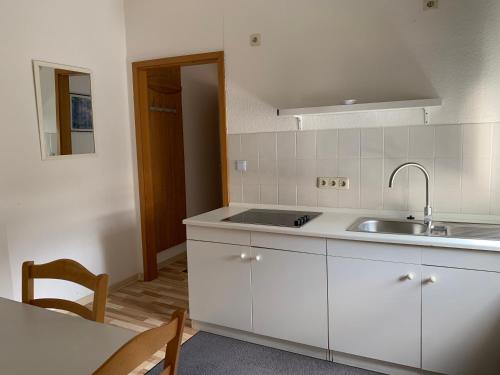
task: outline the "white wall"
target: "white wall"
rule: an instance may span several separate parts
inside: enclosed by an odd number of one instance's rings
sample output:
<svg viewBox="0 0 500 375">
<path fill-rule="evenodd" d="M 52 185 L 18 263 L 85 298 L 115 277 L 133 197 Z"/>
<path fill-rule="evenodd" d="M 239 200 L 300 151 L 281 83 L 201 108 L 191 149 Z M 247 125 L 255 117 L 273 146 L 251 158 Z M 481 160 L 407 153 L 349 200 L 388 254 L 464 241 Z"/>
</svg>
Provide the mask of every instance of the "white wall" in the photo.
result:
<svg viewBox="0 0 500 375">
<path fill-rule="evenodd" d="M 228 0 L 202 3 L 195 1 L 125 0 L 128 56 L 132 60 L 222 49 L 226 52 L 229 133 L 292 130 L 295 126 L 294 119 L 277 119 L 276 108 L 283 107 L 336 104 L 347 98 L 356 98 L 362 101 L 375 101 L 437 97 L 444 98 L 443 109 L 435 112 L 431 118 L 434 124 L 492 122 L 500 120 L 500 108 L 495 104 L 500 92 L 500 71 L 496 68 L 500 62 L 500 24 L 496 21 L 500 15 L 500 2 L 493 0 L 441 0 L 437 10 L 423 10 L 423 2 L 416 0 L 347 1 L 337 0 L 291 0 L 264 1 Z M 249 47 L 249 34 L 262 33 L 262 46 Z M 190 32 L 179 33 L 183 29 Z"/>
<path fill-rule="evenodd" d="M 495 103 L 500 93 L 500 71 L 496 68 L 500 63 L 500 24 L 496 21 L 500 15 L 500 2 L 493 0 L 440 0 L 438 11 L 424 10 L 422 2 L 417 0 L 349 1 L 334 0 L 292 1 L 235 0 L 226 2 L 224 48 L 227 54 L 229 117 L 230 132 L 245 132 L 279 130 L 294 125 L 293 120 L 277 121 L 274 108 L 300 106 L 338 104 L 345 98 L 356 98 L 362 101 L 376 101 L 438 97 L 444 100 L 443 108 L 431 117 L 432 123 L 480 123 L 500 120 L 500 109 Z M 256 32 L 262 33 L 262 47 L 249 47 L 248 36 Z"/>
<path fill-rule="evenodd" d="M 134 275 L 137 271 L 138 226 L 135 209 L 130 124 L 128 114 L 125 39 L 123 4 L 121 0 L 91 0 L 84 2 L 73 0 L 22 0 L 13 2 L 3 2 L 0 14 L 0 33 L 6 36 L 3 41 L 0 98 L 2 118 L 0 125 L 0 209 L 0 222 L 8 241 L 0 240 L 0 270 L 10 266 L 14 298 L 20 298 L 21 276 L 21 263 L 26 260 L 44 262 L 59 258 L 74 258 L 96 273 L 108 272 L 113 283 Z M 94 118 L 98 155 L 46 161 L 41 160 L 32 67 L 32 59 L 85 67 L 92 70 L 94 77 Z M 51 292 L 65 298 L 76 299 L 89 293 L 82 289 L 53 282 Z M 42 295 L 50 292 L 47 283 L 40 283 L 38 290 Z"/>
<path fill-rule="evenodd" d="M 456 130 L 461 133 L 470 128 L 475 147 L 468 148 L 457 139 L 455 146 L 461 149 L 460 165 L 448 164 L 442 168 L 448 184 L 460 183 L 458 191 L 453 186 L 454 202 L 447 212 L 474 213 L 496 213 L 495 196 L 497 178 L 491 153 L 486 156 L 481 150 L 491 150 L 492 144 L 484 135 L 485 124 L 472 128 L 461 124 L 500 122 L 500 107 L 497 103 L 500 92 L 500 10 L 500 2 L 493 0 L 440 0 L 438 10 L 424 10 L 422 2 L 417 0 L 344 1 L 340 0 L 284 0 L 268 1 L 222 0 L 208 3 L 191 0 L 180 2 L 172 0 L 125 0 L 127 36 L 127 53 L 129 61 L 224 49 L 226 56 L 226 79 L 228 132 L 235 134 L 296 130 L 296 120 L 276 117 L 276 108 L 283 107 L 338 104 L 345 98 L 356 98 L 362 101 L 378 101 L 441 97 L 443 101 L 442 109 L 431 111 L 432 124 L 459 124 Z M 326 129 L 354 125 L 368 127 L 374 125 L 414 125 L 415 114 L 396 113 L 386 118 L 363 116 L 326 116 L 305 118 L 305 129 Z M 263 192 L 256 183 L 243 194 L 245 182 L 257 178 L 249 172 L 242 182 L 231 182 L 231 201 L 260 201 Z M 476 185 L 470 183 L 470 178 L 479 178 L 478 187 L 486 196 L 467 205 L 467 198 Z M 382 189 L 379 185 L 367 188 L 366 194 L 382 197 L 381 207 L 385 207 Z M 262 46 L 249 47 L 249 36 L 254 33 L 262 33 Z M 296 189 L 282 192 L 283 201 L 297 202 Z M 410 192 L 400 195 L 403 206 L 393 208 L 406 209 Z M 413 138 L 408 137 L 408 150 L 418 147 Z M 294 179 L 308 178 L 300 173 L 293 166 Z M 353 174 L 353 179 L 365 180 L 371 175 Z M 257 144 L 251 144 L 249 154 L 258 153 Z M 313 193 L 308 204 L 315 205 Z M 464 132 L 464 139 L 471 135 Z M 413 157 L 408 153 L 404 158 Z"/>
<path fill-rule="evenodd" d="M 192 216 L 218 208 L 222 205 L 221 193 L 220 164 L 218 100 L 218 76 L 216 63 L 204 65 L 181 67 L 183 125 L 186 190 L 186 201 L 187 217 Z"/>
<path fill-rule="evenodd" d="M 0 297 L 8 298 L 12 298 L 12 292 L 13 294 L 12 286 L 11 269 L 6 230 L 6 226 L 5 223 L 0 221 Z"/>
</svg>

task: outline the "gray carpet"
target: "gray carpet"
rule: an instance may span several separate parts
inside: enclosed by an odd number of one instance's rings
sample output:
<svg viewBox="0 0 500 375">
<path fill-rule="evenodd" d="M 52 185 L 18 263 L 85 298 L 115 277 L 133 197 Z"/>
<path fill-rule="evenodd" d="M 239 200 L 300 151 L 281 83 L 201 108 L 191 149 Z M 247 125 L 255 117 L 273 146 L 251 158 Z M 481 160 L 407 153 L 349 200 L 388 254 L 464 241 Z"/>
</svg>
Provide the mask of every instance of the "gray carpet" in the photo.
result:
<svg viewBox="0 0 500 375">
<path fill-rule="evenodd" d="M 182 346 L 178 371 L 178 375 L 280 375 L 284 374 L 303 375 L 317 374 L 322 375 L 373 375 L 378 373 L 338 364 L 263 346 L 249 343 L 204 332 L 199 332 Z M 160 363 L 146 374 L 149 375 L 159 375 L 164 363 Z"/>
</svg>

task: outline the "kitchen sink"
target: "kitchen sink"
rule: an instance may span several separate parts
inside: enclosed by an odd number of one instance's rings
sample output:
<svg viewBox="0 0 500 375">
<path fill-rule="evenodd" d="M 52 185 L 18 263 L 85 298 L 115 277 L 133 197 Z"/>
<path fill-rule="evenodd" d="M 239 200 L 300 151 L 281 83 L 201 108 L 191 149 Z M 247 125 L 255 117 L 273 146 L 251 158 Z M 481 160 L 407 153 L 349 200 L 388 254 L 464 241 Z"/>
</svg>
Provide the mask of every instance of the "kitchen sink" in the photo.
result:
<svg viewBox="0 0 500 375">
<path fill-rule="evenodd" d="M 416 235 L 438 237 L 458 238 L 467 239 L 478 239 L 500 241 L 500 224 L 494 224 L 467 223 L 453 222 L 445 222 L 433 221 L 430 228 L 422 222 L 416 221 L 407 221 L 391 219 L 371 218 L 363 217 L 358 219 L 346 229 L 349 231 L 372 233 L 398 234 L 409 235 Z"/>
<path fill-rule="evenodd" d="M 362 218 L 355 221 L 351 226 L 346 229 L 350 231 L 376 233 L 407 234 L 414 235 L 419 235 L 426 234 L 428 230 L 428 225 L 419 222 L 409 221 L 401 221 L 381 219 L 371 218 Z"/>
</svg>

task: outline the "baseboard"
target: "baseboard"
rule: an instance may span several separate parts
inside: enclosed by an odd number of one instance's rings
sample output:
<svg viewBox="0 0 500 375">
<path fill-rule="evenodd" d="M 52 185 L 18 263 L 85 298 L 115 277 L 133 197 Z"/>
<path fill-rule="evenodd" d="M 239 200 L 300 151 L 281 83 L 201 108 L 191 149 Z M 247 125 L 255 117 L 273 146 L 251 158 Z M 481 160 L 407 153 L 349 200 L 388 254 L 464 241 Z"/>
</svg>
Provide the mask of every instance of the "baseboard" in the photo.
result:
<svg viewBox="0 0 500 375">
<path fill-rule="evenodd" d="M 423 373 L 421 369 L 408 367 L 404 366 L 357 356 L 304 345 L 260 335 L 249 332 L 239 330 L 193 320 L 191 325 L 194 329 L 216 334 L 240 340 L 274 348 L 307 356 L 329 361 L 350 366 L 378 372 L 382 374 L 397 375 L 415 375 Z"/>
<path fill-rule="evenodd" d="M 422 370 L 418 368 L 414 368 L 391 363 L 358 356 L 339 352 L 331 351 L 330 354 L 330 360 L 333 362 L 364 369 L 390 375 L 413 375 L 422 374 Z"/>
<path fill-rule="evenodd" d="M 328 350 L 290 342 L 288 341 L 277 339 L 259 335 L 249 332 L 234 329 L 211 324 L 197 321 L 192 321 L 192 327 L 197 330 L 201 330 L 207 332 L 248 342 L 278 349 L 324 360 L 328 360 Z"/>
<path fill-rule="evenodd" d="M 136 274 L 116 283 L 113 284 L 108 287 L 108 294 L 116 291 L 139 280 L 140 275 Z M 93 293 L 74 301 L 82 305 L 86 305 L 93 302 L 94 293 L 93 295 Z"/>
<path fill-rule="evenodd" d="M 171 263 L 176 261 L 182 255 L 187 252 L 187 246 L 186 241 L 180 244 L 172 247 L 157 254 L 158 269 L 160 269 Z"/>
</svg>

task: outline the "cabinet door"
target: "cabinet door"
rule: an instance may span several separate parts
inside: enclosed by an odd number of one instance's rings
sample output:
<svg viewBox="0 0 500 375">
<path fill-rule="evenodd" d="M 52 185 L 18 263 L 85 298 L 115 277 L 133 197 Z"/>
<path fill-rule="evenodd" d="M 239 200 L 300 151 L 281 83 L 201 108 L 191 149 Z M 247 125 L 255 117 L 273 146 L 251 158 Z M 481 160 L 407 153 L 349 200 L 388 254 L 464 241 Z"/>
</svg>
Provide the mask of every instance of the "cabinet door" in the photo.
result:
<svg viewBox="0 0 500 375">
<path fill-rule="evenodd" d="M 255 259 L 252 263 L 253 321 L 255 333 L 326 349 L 328 344 L 327 297 L 326 256 L 285 251 L 256 248 L 252 248 Z"/>
<path fill-rule="evenodd" d="M 422 362 L 423 369 L 446 374 L 500 374 L 500 273 L 436 267 L 423 267 L 422 324 Z M 435 277 L 434 283 L 429 280 L 431 276 Z"/>
<path fill-rule="evenodd" d="M 337 351 L 414 367 L 420 367 L 421 305 L 420 265 L 405 264 L 335 257 L 328 257 L 328 280 L 330 327 L 330 349 Z"/>
<path fill-rule="evenodd" d="M 247 246 L 232 245 L 197 241 L 188 241 L 187 245 L 188 255 L 188 271 L 190 319 L 247 331 L 251 331 L 252 326 L 251 321 L 251 268 L 249 259 L 251 249 Z M 241 259 L 241 254 L 245 254 L 247 259 Z"/>
</svg>

